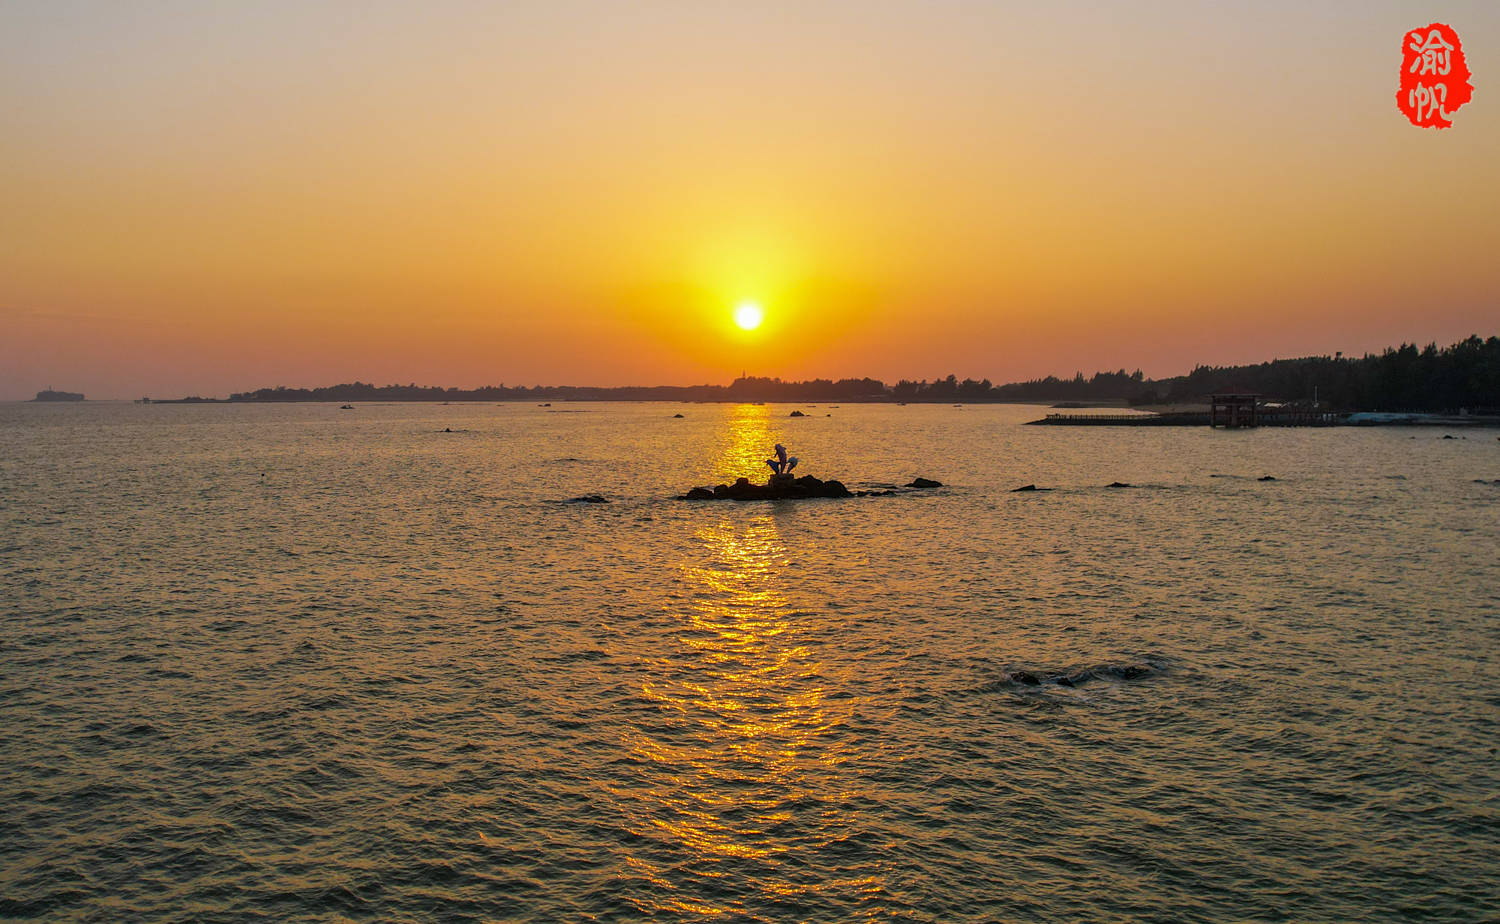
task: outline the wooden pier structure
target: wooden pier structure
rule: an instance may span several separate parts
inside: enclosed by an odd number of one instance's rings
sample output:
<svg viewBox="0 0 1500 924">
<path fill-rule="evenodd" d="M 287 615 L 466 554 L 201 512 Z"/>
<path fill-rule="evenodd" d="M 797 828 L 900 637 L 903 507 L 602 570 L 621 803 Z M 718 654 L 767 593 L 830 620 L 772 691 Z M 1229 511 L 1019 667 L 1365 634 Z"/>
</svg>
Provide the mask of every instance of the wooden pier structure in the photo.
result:
<svg viewBox="0 0 1500 924">
<path fill-rule="evenodd" d="M 1213 428 L 1223 427 L 1227 429 L 1252 428 L 1259 426 L 1260 394 L 1248 392 L 1210 394 L 1210 406 L 1209 425 Z"/>
<path fill-rule="evenodd" d="M 1189 426 L 1237 429 L 1256 427 L 1322 427 L 1342 425 L 1348 423 L 1346 414 L 1303 407 L 1268 405 L 1259 403 L 1259 396 L 1233 395 L 1214 395 L 1215 399 L 1227 397 L 1256 399 L 1254 404 L 1215 401 L 1209 412 L 1189 411 L 1185 412 L 1114 414 L 1048 414 L 1044 418 L 1027 422 L 1034 425 L 1158 427 L 1167 426 Z"/>
</svg>

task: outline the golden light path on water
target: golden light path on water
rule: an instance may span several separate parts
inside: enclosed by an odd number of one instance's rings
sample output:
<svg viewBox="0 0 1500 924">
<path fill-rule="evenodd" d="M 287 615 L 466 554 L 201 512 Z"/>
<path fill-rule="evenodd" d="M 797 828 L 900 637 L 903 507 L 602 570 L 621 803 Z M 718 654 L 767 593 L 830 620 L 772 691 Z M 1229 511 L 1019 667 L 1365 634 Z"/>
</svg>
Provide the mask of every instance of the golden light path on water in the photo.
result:
<svg viewBox="0 0 1500 924">
<path fill-rule="evenodd" d="M 764 461 L 771 457 L 776 436 L 770 424 L 769 409 L 762 405 L 741 404 L 729 407 L 724 428 L 718 438 L 718 458 L 715 464 L 716 475 L 729 481 L 741 476 L 762 481 L 770 472 Z"/>
<path fill-rule="evenodd" d="M 663 734 L 641 729 L 625 736 L 630 753 L 648 767 L 653 784 L 644 798 L 651 811 L 630 820 L 638 835 L 674 840 L 689 863 L 691 878 L 634 855 L 626 862 L 655 885 L 684 894 L 697 877 L 710 887 L 665 902 L 643 899 L 635 902 L 642 911 L 716 915 L 743 914 L 747 903 L 733 897 L 740 890 L 760 892 L 754 903 L 807 900 L 817 891 L 872 895 L 884 891 L 881 875 L 811 878 L 793 875 L 810 867 L 808 856 L 828 848 L 853 831 L 854 821 L 842 807 L 859 795 L 839 768 L 855 756 L 835 733 L 859 701 L 853 697 L 832 698 L 818 655 L 820 632 L 816 614 L 796 607 L 788 577 L 789 551 L 780 538 L 775 510 L 761 513 L 741 508 L 696 530 L 693 538 L 702 548 L 682 567 L 690 592 L 680 614 L 679 650 L 657 663 L 641 693 L 663 711 Z M 748 405 L 733 409 L 716 466 L 723 472 L 755 473 L 773 442 L 765 408 Z M 714 881 L 731 877 L 737 881 L 730 888 Z"/>
</svg>

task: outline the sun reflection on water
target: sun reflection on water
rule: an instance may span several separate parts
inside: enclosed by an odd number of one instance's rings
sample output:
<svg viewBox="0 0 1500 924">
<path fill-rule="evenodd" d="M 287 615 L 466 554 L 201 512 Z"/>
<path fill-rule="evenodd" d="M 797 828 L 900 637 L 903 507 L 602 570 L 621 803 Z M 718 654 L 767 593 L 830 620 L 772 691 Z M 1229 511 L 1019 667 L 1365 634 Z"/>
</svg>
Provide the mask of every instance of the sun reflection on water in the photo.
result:
<svg viewBox="0 0 1500 924">
<path fill-rule="evenodd" d="M 855 757 L 846 725 L 858 698 L 838 693 L 837 679 L 824 674 L 817 652 L 825 642 L 816 614 L 799 609 L 790 597 L 789 556 L 773 513 L 738 508 L 719 520 L 697 527 L 693 537 L 700 551 L 682 573 L 688 589 L 681 611 L 668 614 L 677 622 L 677 647 L 651 663 L 641 694 L 658 708 L 658 719 L 627 734 L 625 744 L 644 775 L 641 790 L 621 794 L 631 832 L 642 841 L 629 860 L 633 872 L 651 885 L 632 900 L 642 912 L 669 915 L 734 915 L 769 900 L 795 906 L 815 900 L 819 893 L 837 894 L 846 911 L 850 897 L 878 898 L 885 888 L 877 850 L 855 842 L 850 802 L 865 797 L 847 764 Z M 763 409 L 747 406 L 733 418 L 721 464 L 731 471 L 766 454 L 768 429 Z M 832 867 L 847 875 L 827 876 Z"/>
<path fill-rule="evenodd" d="M 772 456 L 777 434 L 773 432 L 770 421 L 770 410 L 763 405 L 741 404 L 728 408 L 727 426 L 720 438 L 719 455 L 715 475 L 730 481 L 742 476 L 755 481 L 763 481 L 770 473 L 764 461 Z"/>
</svg>

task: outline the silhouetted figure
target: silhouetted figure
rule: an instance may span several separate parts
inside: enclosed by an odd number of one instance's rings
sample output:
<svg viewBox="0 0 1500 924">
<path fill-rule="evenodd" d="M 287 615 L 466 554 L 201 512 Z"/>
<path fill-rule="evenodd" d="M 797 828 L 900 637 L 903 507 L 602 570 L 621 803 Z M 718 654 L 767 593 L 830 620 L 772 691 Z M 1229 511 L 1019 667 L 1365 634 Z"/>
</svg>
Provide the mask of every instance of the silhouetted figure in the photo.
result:
<svg viewBox="0 0 1500 924">
<path fill-rule="evenodd" d="M 779 443 L 774 446 L 776 454 L 775 458 L 766 460 L 766 464 L 771 468 L 774 477 L 789 474 L 799 461 L 796 457 L 788 457 L 786 447 Z"/>
</svg>

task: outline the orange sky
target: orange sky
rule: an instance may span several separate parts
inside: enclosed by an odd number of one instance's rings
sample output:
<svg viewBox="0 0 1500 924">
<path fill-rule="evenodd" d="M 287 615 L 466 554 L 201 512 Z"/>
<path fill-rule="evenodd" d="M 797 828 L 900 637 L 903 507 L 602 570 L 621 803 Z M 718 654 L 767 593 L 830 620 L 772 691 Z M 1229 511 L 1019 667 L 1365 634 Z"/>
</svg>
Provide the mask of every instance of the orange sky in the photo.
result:
<svg viewBox="0 0 1500 924">
<path fill-rule="evenodd" d="M 1500 130 L 1488 80 L 1500 65 L 1500 4 L 1339 2 L 1306 13 L 1298 3 L 568 3 L 132 4 L 19 0 L 0 9 L 0 399 L 21 399 L 48 385 L 103 397 L 218 395 L 274 384 L 680 384 L 727 381 L 735 375 L 1021 378 L 1123 367 L 1168 376 L 1202 362 L 1217 364 L 1500 333 Z M 1437 18 L 1457 29 L 1474 72 L 1475 96 L 1445 132 L 1412 128 L 1394 106 L 1402 34 Z M 748 298 L 765 306 L 766 325 L 749 335 L 731 325 L 731 309 Z"/>
</svg>

